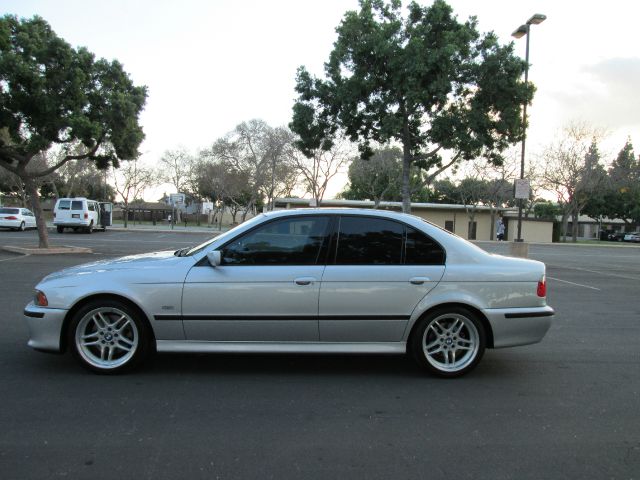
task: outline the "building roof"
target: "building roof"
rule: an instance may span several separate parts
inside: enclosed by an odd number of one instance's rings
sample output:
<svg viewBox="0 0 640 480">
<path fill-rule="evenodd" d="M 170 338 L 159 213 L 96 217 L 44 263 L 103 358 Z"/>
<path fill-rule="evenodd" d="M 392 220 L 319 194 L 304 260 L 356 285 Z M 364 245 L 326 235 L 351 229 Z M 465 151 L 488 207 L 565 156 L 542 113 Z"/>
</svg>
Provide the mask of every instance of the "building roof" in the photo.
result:
<svg viewBox="0 0 640 480">
<path fill-rule="evenodd" d="M 373 208 L 376 202 L 369 200 L 345 200 L 327 199 L 321 201 L 321 207 L 336 207 L 359 208 Z M 465 211 L 468 206 L 457 204 L 423 203 L 411 202 L 411 209 L 449 210 L 454 210 Z M 297 198 L 277 198 L 275 201 L 276 207 L 279 204 L 287 204 L 294 206 L 308 207 L 312 205 L 313 199 Z M 379 209 L 393 209 L 402 210 L 402 202 L 381 201 L 378 206 Z M 481 205 L 475 207 L 477 211 L 502 211 L 504 208 L 494 208 L 487 206 Z"/>
</svg>

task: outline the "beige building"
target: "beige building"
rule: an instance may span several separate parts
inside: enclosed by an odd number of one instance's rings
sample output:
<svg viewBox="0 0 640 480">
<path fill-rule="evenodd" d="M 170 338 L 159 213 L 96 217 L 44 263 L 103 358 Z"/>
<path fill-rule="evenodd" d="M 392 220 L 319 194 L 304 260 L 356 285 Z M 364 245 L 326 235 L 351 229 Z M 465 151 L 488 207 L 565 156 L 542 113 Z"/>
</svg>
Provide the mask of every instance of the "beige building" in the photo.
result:
<svg viewBox="0 0 640 480">
<path fill-rule="evenodd" d="M 412 203 L 411 209 L 413 214 L 429 221 L 466 239 L 484 241 L 495 240 L 497 219 L 496 210 L 486 206 L 469 206 L 449 204 L 421 203 Z M 552 242 L 552 222 L 532 220 L 525 220 L 523 224 L 523 236 L 527 242 Z M 322 207 L 363 208 L 374 208 L 374 202 L 365 200 L 330 200 L 322 200 Z M 278 198 L 275 204 L 276 209 L 299 208 L 308 208 L 313 205 L 313 200 L 294 198 Z M 506 239 L 513 240 L 517 235 L 517 217 L 515 219 L 506 217 Z M 398 211 L 402 210 L 402 202 L 381 202 L 378 207 L 380 209 Z"/>
</svg>

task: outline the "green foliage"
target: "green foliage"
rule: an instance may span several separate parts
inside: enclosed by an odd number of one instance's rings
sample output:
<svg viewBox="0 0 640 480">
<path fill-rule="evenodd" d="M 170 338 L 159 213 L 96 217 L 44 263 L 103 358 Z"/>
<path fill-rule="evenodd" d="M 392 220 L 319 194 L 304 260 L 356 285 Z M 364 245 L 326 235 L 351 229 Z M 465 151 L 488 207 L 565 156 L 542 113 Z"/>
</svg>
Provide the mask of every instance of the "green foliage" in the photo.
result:
<svg viewBox="0 0 640 480">
<path fill-rule="evenodd" d="M 557 216 L 562 215 L 562 208 L 558 204 L 548 201 L 538 201 L 533 207 L 535 218 L 550 220 L 555 220 Z"/>
<path fill-rule="evenodd" d="M 526 64 L 513 54 L 513 44 L 501 46 L 492 32 L 481 36 L 474 17 L 461 24 L 444 0 L 436 0 L 432 5 L 424 7 L 414 2 L 409 5 L 407 18 L 402 18 L 400 1 L 360 0 L 360 11 L 348 11 L 337 29 L 338 37 L 325 68 L 326 80 L 315 78 L 303 67 L 298 69 L 296 89 L 299 95 L 293 109 L 292 130 L 300 136 L 298 146 L 305 155 L 311 156 L 314 150 L 328 148 L 337 131 L 342 129 L 352 141 L 358 141 L 362 158 L 370 158 L 373 152 L 371 142 L 385 143 L 395 140 L 403 144 L 403 167 L 407 172 L 412 163 L 426 171 L 443 166 L 442 149 L 450 151 L 454 160 L 482 157 L 497 165 L 502 162 L 501 152 L 510 144 L 519 140 L 523 131 L 520 110 L 522 104 L 531 100 L 534 88 L 520 80 Z M 405 184 L 402 195 L 407 196 L 410 190 Z"/>
<path fill-rule="evenodd" d="M 105 168 L 110 164 L 117 166 L 118 160 L 135 158 L 144 135 L 138 123 L 138 116 L 146 101 L 146 87 L 136 87 L 118 61 L 95 60 L 94 55 L 84 48 L 75 49 L 54 33 L 48 23 L 40 17 L 19 20 L 16 16 L 8 15 L 0 18 L 0 128 L 5 132 L 0 138 L 0 164 L 9 164 L 24 172 L 24 166 L 36 153 L 47 150 L 54 145 L 69 146 L 80 140 L 86 151 L 78 157 L 96 161 L 98 167 Z"/>
<path fill-rule="evenodd" d="M 602 203 L 606 206 L 605 211 L 608 217 L 621 219 L 625 221 L 640 225 L 640 158 L 635 157 L 632 144 L 630 140 L 628 140 L 617 156 L 609 169 L 610 185 L 606 191 Z"/>
</svg>

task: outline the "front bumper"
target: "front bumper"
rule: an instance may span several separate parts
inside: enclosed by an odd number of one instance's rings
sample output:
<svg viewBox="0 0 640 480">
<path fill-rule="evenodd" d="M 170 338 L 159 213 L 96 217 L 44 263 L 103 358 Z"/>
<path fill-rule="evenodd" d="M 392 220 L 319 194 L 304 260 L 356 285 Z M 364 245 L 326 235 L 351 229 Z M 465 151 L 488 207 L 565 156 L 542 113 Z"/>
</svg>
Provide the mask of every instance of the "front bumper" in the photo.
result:
<svg viewBox="0 0 640 480">
<path fill-rule="evenodd" d="M 546 306 L 545 307 L 525 308 L 495 309 L 485 309 L 483 312 L 491 326 L 493 334 L 493 344 L 494 348 L 501 348 L 531 344 L 540 342 L 550 328 L 555 312 L 552 307 Z"/>
<path fill-rule="evenodd" d="M 24 308 L 24 314 L 30 333 L 29 346 L 37 350 L 52 352 L 61 352 L 61 338 L 63 323 L 68 310 L 40 307 L 30 303 Z"/>
</svg>

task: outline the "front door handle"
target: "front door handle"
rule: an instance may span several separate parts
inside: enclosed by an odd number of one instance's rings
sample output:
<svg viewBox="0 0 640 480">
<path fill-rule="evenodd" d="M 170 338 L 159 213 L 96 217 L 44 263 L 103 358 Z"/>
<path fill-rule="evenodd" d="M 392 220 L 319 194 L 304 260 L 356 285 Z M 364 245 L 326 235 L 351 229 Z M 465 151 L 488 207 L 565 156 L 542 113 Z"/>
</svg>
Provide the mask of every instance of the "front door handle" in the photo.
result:
<svg viewBox="0 0 640 480">
<path fill-rule="evenodd" d="M 411 284 L 417 285 L 421 285 L 427 282 L 431 280 L 427 277 L 414 277 L 409 280 Z"/>
<path fill-rule="evenodd" d="M 310 285 L 315 283 L 316 279 L 313 277 L 299 277 L 301 278 L 296 278 L 294 281 L 295 284 L 300 285 Z"/>
</svg>

